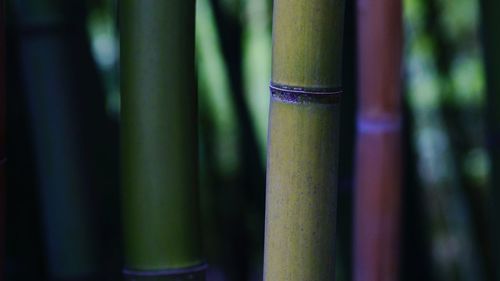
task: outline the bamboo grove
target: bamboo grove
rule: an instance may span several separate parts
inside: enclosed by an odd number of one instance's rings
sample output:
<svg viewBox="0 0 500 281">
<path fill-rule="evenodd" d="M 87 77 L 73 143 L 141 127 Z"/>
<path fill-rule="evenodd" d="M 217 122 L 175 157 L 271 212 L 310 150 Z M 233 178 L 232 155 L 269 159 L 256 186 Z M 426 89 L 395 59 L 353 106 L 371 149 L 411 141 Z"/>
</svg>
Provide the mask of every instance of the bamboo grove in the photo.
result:
<svg viewBox="0 0 500 281">
<path fill-rule="evenodd" d="M 430 0 L 115 0 L 0 0 L 0 242 L 0 281 L 40 280 L 45 281 L 119 280 L 136 281 L 301 281 L 500 280 L 500 224 L 497 218 L 500 197 L 499 98 L 500 35 L 495 29 L 500 7 L 497 0 L 434 1 Z"/>
</svg>

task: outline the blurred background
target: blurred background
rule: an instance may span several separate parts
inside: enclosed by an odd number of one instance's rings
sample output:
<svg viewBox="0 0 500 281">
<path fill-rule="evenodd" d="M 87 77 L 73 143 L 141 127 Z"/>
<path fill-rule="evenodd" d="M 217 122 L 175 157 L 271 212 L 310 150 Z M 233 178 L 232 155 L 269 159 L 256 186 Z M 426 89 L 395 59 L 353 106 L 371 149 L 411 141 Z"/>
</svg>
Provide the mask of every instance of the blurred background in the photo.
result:
<svg viewBox="0 0 500 281">
<path fill-rule="evenodd" d="M 118 280 L 122 266 L 119 191 L 119 119 L 120 105 L 117 0 L 58 1 L 54 0 L 8 0 L 6 29 L 7 109 L 7 145 L 6 280 L 54 280 L 80 272 L 84 281 L 88 272 L 99 272 L 101 280 Z M 483 36 L 487 22 L 483 20 L 481 6 L 490 0 L 403 0 L 405 33 L 403 77 L 405 129 L 404 142 L 405 175 L 403 193 L 401 257 L 401 280 L 493 280 L 494 271 L 499 262 L 493 247 L 500 236 L 493 235 L 495 198 L 493 190 L 494 161 L 499 161 L 490 151 L 498 145 L 499 138 L 492 129 L 495 120 L 487 106 L 494 108 L 495 99 L 488 95 L 487 68 Z M 199 112 L 200 184 L 204 252 L 209 265 L 208 280 L 262 280 L 266 148 L 272 39 L 271 34 L 272 0 L 197 0 L 196 31 L 196 56 L 198 79 Z M 344 96 L 342 102 L 338 215 L 337 280 L 351 280 L 352 264 L 353 176 L 357 82 L 356 75 L 356 16 L 355 1 L 347 1 L 344 40 Z"/>
</svg>

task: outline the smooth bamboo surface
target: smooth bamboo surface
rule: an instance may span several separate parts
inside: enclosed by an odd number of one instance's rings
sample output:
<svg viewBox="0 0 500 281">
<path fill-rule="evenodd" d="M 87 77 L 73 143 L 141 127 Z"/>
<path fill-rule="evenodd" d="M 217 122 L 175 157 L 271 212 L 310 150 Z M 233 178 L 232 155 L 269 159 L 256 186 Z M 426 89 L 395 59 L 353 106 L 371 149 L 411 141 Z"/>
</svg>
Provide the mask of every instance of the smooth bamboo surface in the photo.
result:
<svg viewBox="0 0 500 281">
<path fill-rule="evenodd" d="M 139 271 L 149 271 L 166 270 L 191 267 L 202 263 L 199 223 L 197 141 L 197 106 L 194 64 L 194 30 L 195 0 L 125 0 L 120 2 L 122 121 L 122 169 L 125 264 L 127 269 Z"/>
<path fill-rule="evenodd" d="M 401 167 L 402 163 L 400 157 L 401 139 L 398 133 L 371 133 L 358 131 L 357 156 L 356 196 L 355 227 L 355 259 L 353 265 L 355 281 L 380 280 L 398 280 L 399 255 L 400 209 Z"/>
<path fill-rule="evenodd" d="M 321 89 L 328 89 L 341 86 L 341 69 L 344 5 L 344 0 L 274 0 L 273 28 L 272 79 L 274 84 L 283 85 L 291 87 Z"/>
<path fill-rule="evenodd" d="M 272 85 L 268 140 L 264 273 L 264 280 L 287 280 L 291 281 L 314 280 L 335 280 L 335 229 L 336 222 L 338 161 L 339 123 L 341 84 L 340 76 L 344 2 L 339 0 L 275 0 L 273 20 L 273 58 Z"/>
<path fill-rule="evenodd" d="M 355 238 L 353 271 L 354 281 L 393 281 L 398 280 L 399 254 L 400 207 L 402 182 L 401 137 L 401 116 L 400 95 L 401 79 L 400 75 L 402 36 L 402 13 L 400 0 L 358 0 L 358 58 L 359 98 L 357 128 L 357 144 L 355 198 Z"/>
<path fill-rule="evenodd" d="M 91 112 L 84 110 L 88 100 L 96 92 L 93 77 L 87 76 L 92 63 L 90 49 L 85 47 L 85 31 L 80 6 L 76 5 L 76 11 L 64 1 L 19 0 L 12 2 L 18 29 L 20 64 L 23 86 L 27 99 L 36 154 L 37 177 L 43 225 L 43 234 L 47 272 L 51 280 L 76 280 L 93 277 L 99 272 L 98 247 L 95 225 L 93 221 L 91 207 L 95 207 L 95 202 L 90 203 L 89 192 L 94 181 L 92 169 L 86 164 L 87 156 L 96 152 L 86 145 L 93 136 L 86 133 L 84 128 L 99 109 L 93 108 Z M 99 126 L 93 126 L 94 131 Z"/>
</svg>

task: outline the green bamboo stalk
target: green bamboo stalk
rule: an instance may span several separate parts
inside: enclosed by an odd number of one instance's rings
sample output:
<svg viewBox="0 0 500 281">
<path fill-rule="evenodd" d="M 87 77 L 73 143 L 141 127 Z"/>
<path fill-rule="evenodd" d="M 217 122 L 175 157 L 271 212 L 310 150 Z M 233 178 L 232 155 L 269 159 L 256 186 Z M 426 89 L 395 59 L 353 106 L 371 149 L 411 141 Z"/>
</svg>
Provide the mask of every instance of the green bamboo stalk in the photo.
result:
<svg viewBox="0 0 500 281">
<path fill-rule="evenodd" d="M 355 237 L 353 274 L 356 281 L 382 280 L 387 281 L 399 280 L 399 245 L 402 166 L 401 155 L 401 115 L 400 80 L 402 36 L 402 13 L 400 0 L 359 0 L 358 5 L 358 58 L 359 102 L 358 109 L 356 178 Z"/>
<path fill-rule="evenodd" d="M 199 220 L 197 142 L 197 104 L 194 68 L 194 32 L 195 0 L 125 0 L 120 2 L 122 118 L 122 152 L 123 208 L 125 255 L 125 275 L 128 280 L 204 280 L 204 269 L 201 248 Z"/>
<path fill-rule="evenodd" d="M 335 237 L 337 186 L 338 137 L 341 84 L 341 65 L 344 0 L 275 0 L 273 20 L 273 61 L 269 126 L 264 265 L 264 280 L 335 280 Z"/>
</svg>

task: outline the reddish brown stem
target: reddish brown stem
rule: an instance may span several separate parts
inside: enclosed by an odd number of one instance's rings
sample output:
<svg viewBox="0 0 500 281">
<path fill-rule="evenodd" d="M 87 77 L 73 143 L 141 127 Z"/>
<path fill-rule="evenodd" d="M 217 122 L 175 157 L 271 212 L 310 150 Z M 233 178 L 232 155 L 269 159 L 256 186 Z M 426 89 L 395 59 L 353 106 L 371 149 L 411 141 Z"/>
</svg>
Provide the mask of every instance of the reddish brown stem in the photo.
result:
<svg viewBox="0 0 500 281">
<path fill-rule="evenodd" d="M 358 5 L 359 95 L 357 141 L 355 226 L 354 277 L 356 281 L 380 280 L 387 281 L 398 280 L 400 212 L 401 176 L 401 137 L 400 74 L 402 33 L 401 4 L 400 0 L 359 0 Z"/>
</svg>

